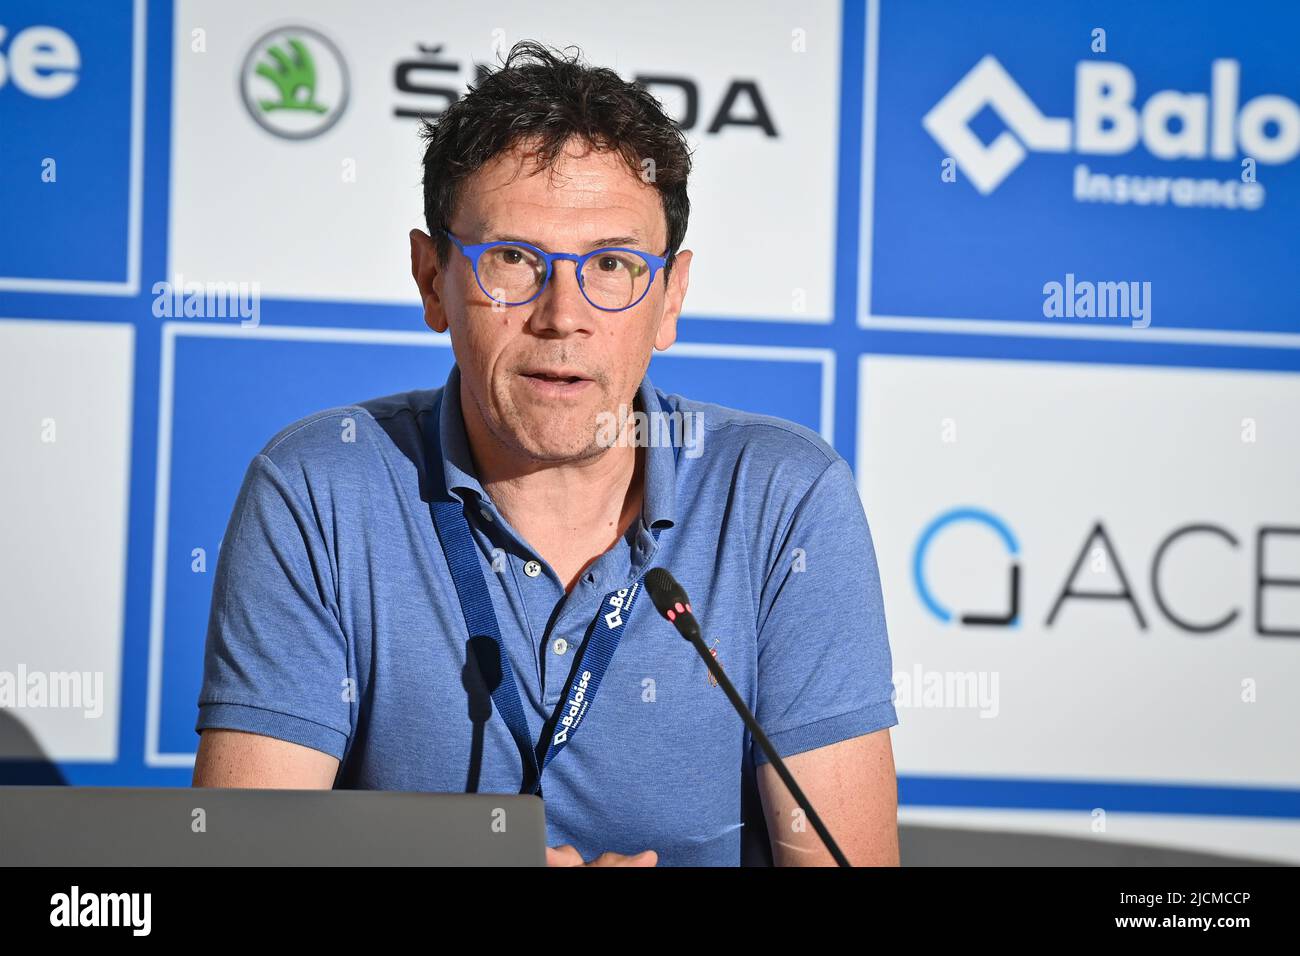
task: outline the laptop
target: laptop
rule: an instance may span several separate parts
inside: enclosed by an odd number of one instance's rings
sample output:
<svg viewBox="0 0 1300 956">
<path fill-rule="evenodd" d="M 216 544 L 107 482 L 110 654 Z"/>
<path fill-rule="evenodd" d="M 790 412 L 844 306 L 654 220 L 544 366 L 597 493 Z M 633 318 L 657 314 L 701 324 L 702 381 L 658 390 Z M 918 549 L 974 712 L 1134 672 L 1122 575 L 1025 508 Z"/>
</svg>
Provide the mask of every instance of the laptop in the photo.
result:
<svg viewBox="0 0 1300 956">
<path fill-rule="evenodd" d="M 535 795 L 471 794 L 345 790 L 0 786 L 0 866 L 545 866 L 546 832 L 543 800 Z"/>
</svg>

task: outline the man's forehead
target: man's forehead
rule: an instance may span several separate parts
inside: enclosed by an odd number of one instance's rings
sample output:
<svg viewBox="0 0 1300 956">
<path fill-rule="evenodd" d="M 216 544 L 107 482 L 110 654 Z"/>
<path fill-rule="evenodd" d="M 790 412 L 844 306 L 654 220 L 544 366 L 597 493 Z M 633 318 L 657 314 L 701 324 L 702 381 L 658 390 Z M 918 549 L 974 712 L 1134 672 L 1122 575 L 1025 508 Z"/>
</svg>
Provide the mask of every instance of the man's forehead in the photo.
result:
<svg viewBox="0 0 1300 956">
<path fill-rule="evenodd" d="M 551 242 L 541 235 L 532 233 L 525 221 L 513 220 L 498 226 L 490 222 L 478 230 L 482 242 L 505 241 L 524 242 L 549 251 L 559 251 L 547 249 Z M 598 248 L 619 247 L 648 248 L 653 242 L 644 237 L 639 230 L 633 230 L 626 233 L 595 236 L 573 241 L 577 244 L 567 251 L 583 252 Z"/>
<path fill-rule="evenodd" d="M 472 177 L 463 195 L 463 210 L 467 215 L 469 228 L 479 241 L 522 240 L 545 248 L 548 244 L 543 233 L 553 233 L 557 226 L 576 236 L 587 250 L 611 245 L 647 248 L 663 242 L 656 237 L 667 229 L 659 191 L 635 174 L 621 155 L 612 151 L 575 155 L 570 151 L 553 166 L 539 169 L 531 159 L 536 153 L 518 147 L 497 157 Z M 589 193 L 592 201 L 575 205 L 572 197 Z M 590 188 L 594 179 L 600 179 L 600 189 Z M 521 189 L 528 192 L 527 198 L 518 195 Z"/>
</svg>

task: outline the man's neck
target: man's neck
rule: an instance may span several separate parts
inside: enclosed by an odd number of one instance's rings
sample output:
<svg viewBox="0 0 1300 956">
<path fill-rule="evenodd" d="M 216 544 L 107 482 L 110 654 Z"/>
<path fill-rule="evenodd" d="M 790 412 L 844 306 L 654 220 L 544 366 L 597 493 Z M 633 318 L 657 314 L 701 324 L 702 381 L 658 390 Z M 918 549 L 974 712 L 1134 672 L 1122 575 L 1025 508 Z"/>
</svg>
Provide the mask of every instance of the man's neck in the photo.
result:
<svg viewBox="0 0 1300 956">
<path fill-rule="evenodd" d="M 573 462 L 552 463 L 524 461 L 497 442 L 478 415 L 462 385 L 462 409 L 468 441 L 479 481 L 505 518 L 554 569 L 568 591 L 584 569 L 617 542 L 641 512 L 644 493 L 645 449 L 620 442 L 593 457 Z"/>
</svg>

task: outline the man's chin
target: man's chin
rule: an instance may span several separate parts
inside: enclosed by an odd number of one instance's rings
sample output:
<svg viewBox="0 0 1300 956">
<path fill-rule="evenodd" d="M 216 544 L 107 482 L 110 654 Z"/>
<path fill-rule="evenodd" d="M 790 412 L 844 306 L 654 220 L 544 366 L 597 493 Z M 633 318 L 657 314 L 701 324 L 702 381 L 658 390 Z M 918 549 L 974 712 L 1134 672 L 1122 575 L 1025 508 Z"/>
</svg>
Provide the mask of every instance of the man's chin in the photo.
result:
<svg viewBox="0 0 1300 956">
<path fill-rule="evenodd" d="M 562 423 L 554 421 L 533 421 L 525 420 L 520 431 L 515 437 L 516 444 L 530 457 L 537 461 L 560 462 L 584 459 L 605 450 L 596 445 L 594 425 L 575 425 L 571 427 L 562 427 Z"/>
</svg>

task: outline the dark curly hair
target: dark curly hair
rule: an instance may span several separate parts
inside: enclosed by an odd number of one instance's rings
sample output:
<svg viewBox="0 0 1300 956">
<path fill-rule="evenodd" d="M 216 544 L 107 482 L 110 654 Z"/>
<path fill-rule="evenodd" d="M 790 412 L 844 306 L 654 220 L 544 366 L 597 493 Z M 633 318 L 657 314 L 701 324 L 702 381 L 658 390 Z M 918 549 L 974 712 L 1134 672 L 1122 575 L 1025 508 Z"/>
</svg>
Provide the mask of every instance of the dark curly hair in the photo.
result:
<svg viewBox="0 0 1300 956">
<path fill-rule="evenodd" d="M 433 122 L 426 121 L 420 133 L 427 144 L 423 159 L 424 217 L 441 263 L 446 265 L 451 243 L 441 230 L 450 227 L 462 182 L 499 154 L 507 152 L 521 140 L 537 139 L 538 169 L 552 168 L 570 138 L 576 135 L 598 150 L 617 150 L 635 174 L 642 175 L 642 160 L 649 157 L 654 163 L 653 184 L 660 193 L 667 224 L 668 244 L 666 277 L 685 238 L 689 213 L 687 182 L 692 163 L 691 152 L 680 128 L 644 86 L 622 80 L 613 70 L 582 65 L 580 51 L 573 58 L 534 40 L 516 42 L 499 69 L 491 71 Z"/>
</svg>

